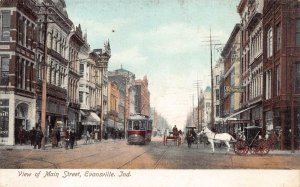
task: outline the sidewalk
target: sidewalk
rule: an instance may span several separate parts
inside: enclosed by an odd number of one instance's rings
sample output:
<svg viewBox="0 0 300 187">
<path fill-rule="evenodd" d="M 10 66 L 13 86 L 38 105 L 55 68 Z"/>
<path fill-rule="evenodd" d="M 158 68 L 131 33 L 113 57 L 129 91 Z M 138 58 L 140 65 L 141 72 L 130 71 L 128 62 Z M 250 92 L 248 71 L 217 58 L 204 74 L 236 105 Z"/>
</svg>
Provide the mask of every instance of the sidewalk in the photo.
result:
<svg viewBox="0 0 300 187">
<path fill-rule="evenodd" d="M 115 143 L 123 141 L 127 141 L 124 139 L 110 139 L 104 140 L 104 139 L 100 141 L 98 140 L 94 140 L 93 143 L 88 143 L 86 144 L 84 139 L 79 139 L 81 140 L 77 140 L 77 146 L 75 142 L 74 147 L 74 148 L 78 148 L 82 146 L 86 146 L 95 144 L 104 143 Z M 0 150 L 41 150 L 39 149 L 35 149 L 29 144 L 18 145 L 20 144 L 16 145 L 0 145 Z M 51 143 L 47 143 L 45 146 L 45 149 L 48 150 L 52 149 L 52 145 Z M 55 148 L 53 149 L 61 149 L 65 148 L 60 146 Z"/>
</svg>

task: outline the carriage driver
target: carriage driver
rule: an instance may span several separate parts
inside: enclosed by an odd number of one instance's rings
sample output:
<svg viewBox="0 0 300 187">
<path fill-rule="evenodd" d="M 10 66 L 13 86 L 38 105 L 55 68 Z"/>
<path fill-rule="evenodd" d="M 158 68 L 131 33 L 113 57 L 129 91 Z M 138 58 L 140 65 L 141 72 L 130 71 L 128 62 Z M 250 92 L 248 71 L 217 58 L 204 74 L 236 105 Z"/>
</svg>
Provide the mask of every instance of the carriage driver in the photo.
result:
<svg viewBox="0 0 300 187">
<path fill-rule="evenodd" d="M 178 130 L 176 126 L 177 125 L 175 125 L 172 130 L 173 132 L 173 136 L 178 136 Z"/>
</svg>

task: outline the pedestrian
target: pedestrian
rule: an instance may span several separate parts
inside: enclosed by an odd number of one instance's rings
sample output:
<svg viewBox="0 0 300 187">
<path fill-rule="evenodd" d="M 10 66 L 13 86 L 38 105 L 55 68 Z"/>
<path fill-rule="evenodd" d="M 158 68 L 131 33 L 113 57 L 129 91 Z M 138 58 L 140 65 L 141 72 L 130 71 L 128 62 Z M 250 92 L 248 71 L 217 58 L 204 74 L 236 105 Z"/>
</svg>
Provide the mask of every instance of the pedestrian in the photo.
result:
<svg viewBox="0 0 300 187">
<path fill-rule="evenodd" d="M 52 148 L 57 147 L 58 147 L 58 143 L 56 133 L 56 129 L 52 128 L 51 131 L 51 136 Z"/>
<path fill-rule="evenodd" d="M 65 132 L 65 149 L 68 149 L 69 144 L 70 140 L 70 129 L 68 128 Z"/>
<path fill-rule="evenodd" d="M 187 137 L 188 147 L 190 148 L 192 143 L 194 140 L 195 133 L 194 135 L 195 131 L 194 133 L 193 129 L 189 129 L 187 133 Z"/>
<path fill-rule="evenodd" d="M 122 132 L 123 131 L 119 130 L 119 136 L 118 134 L 120 141 L 122 138 Z"/>
<path fill-rule="evenodd" d="M 57 144 L 57 148 L 60 143 L 60 138 L 61 140 L 60 135 L 61 137 L 60 133 L 60 129 L 58 127 L 55 132 L 56 133 L 55 136 L 56 134 Z"/>
<path fill-rule="evenodd" d="M 34 148 L 35 150 L 37 145 L 39 150 L 41 147 L 41 143 L 42 139 L 44 136 L 39 126 L 36 131 L 35 140 Z"/>
<path fill-rule="evenodd" d="M 85 137 L 85 144 L 90 143 L 90 136 L 91 138 L 89 131 L 87 129 Z"/>
<path fill-rule="evenodd" d="M 30 136 L 31 146 L 34 146 L 35 142 L 34 144 L 35 141 L 36 131 L 35 127 L 32 127 L 32 130 L 30 130 Z"/>
<path fill-rule="evenodd" d="M 74 130 L 73 128 L 70 132 L 70 149 L 73 149 L 76 135 Z"/>
<path fill-rule="evenodd" d="M 24 144 L 25 133 L 25 129 L 24 131 L 23 127 L 20 127 L 20 129 L 18 133 L 18 136 L 20 145 L 22 145 L 23 142 Z"/>
</svg>

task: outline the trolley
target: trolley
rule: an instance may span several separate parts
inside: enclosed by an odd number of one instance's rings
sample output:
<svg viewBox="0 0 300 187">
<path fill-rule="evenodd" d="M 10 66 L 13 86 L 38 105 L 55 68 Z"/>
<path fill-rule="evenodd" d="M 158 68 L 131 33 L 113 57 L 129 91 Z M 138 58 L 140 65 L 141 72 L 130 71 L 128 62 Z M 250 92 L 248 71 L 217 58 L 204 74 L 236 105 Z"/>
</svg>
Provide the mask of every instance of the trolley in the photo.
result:
<svg viewBox="0 0 300 187">
<path fill-rule="evenodd" d="M 135 115 L 131 115 L 128 119 L 128 126 L 127 130 L 128 138 L 128 143 L 131 144 L 146 144 L 151 142 L 152 130 L 152 120 L 149 119 L 149 117 L 143 115 L 137 114 L 133 114 Z"/>
</svg>

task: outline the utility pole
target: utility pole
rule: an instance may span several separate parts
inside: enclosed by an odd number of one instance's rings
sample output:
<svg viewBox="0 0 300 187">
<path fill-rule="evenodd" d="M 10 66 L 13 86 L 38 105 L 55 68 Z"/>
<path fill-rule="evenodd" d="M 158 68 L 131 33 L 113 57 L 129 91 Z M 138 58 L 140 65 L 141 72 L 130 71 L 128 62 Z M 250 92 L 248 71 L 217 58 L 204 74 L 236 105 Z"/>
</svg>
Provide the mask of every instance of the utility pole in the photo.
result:
<svg viewBox="0 0 300 187">
<path fill-rule="evenodd" d="M 192 126 L 194 126 L 194 117 L 195 119 L 194 112 L 194 93 L 192 96 L 192 110 L 193 114 L 192 121 Z"/>
<path fill-rule="evenodd" d="M 127 135 L 126 122 L 126 115 L 127 109 L 126 111 L 127 101 L 127 87 L 129 76 L 129 72 L 127 72 L 127 78 L 125 75 L 124 79 L 125 77 L 125 92 L 124 107 L 124 126 L 125 140 L 127 139 Z M 128 107 L 129 109 L 129 106 Z"/>
<path fill-rule="evenodd" d="M 214 91 L 213 87 L 214 89 L 213 78 L 213 71 L 212 56 L 212 45 L 211 32 L 211 28 L 210 30 L 210 55 L 211 71 L 211 102 L 212 100 L 211 105 L 211 124 L 213 129 L 214 127 L 214 96 L 213 92 L 214 94 L 213 89 Z"/>
<path fill-rule="evenodd" d="M 44 55 L 43 68 L 42 87 L 42 93 L 41 120 L 41 130 L 44 136 L 43 137 L 41 143 L 41 149 L 44 150 L 45 150 L 45 146 L 46 128 L 46 120 L 47 100 L 47 62 L 48 56 L 47 43 L 47 39 L 48 19 L 48 15 L 50 15 L 50 12 L 49 14 L 48 10 L 53 7 L 53 5 L 47 5 L 44 3 L 41 5 L 36 6 L 39 7 L 41 11 L 45 11 L 39 14 L 44 16 L 44 40 L 43 45 L 44 43 Z M 46 10 L 41 10 L 41 8 L 43 8 Z"/>
<path fill-rule="evenodd" d="M 213 78 L 214 80 L 213 73 L 213 53 L 212 55 L 213 48 L 211 47 L 215 46 L 213 47 L 220 45 L 224 45 L 220 43 L 219 40 L 212 40 L 211 29 L 210 27 L 210 31 L 209 40 L 204 42 L 209 42 L 210 50 L 210 65 L 211 73 L 210 71 L 211 81 L 211 116 L 210 114 L 211 118 L 211 125 L 213 129 L 214 127 L 214 93 L 213 89 L 214 91 L 214 87 Z M 218 41 L 217 43 L 213 43 L 214 41 Z"/>
<path fill-rule="evenodd" d="M 197 127 L 199 133 L 200 129 L 202 129 L 202 123 L 200 121 L 200 102 L 199 89 L 201 81 L 197 80 L 195 84 L 194 82 L 194 86 L 196 86 L 197 90 Z"/>
</svg>

